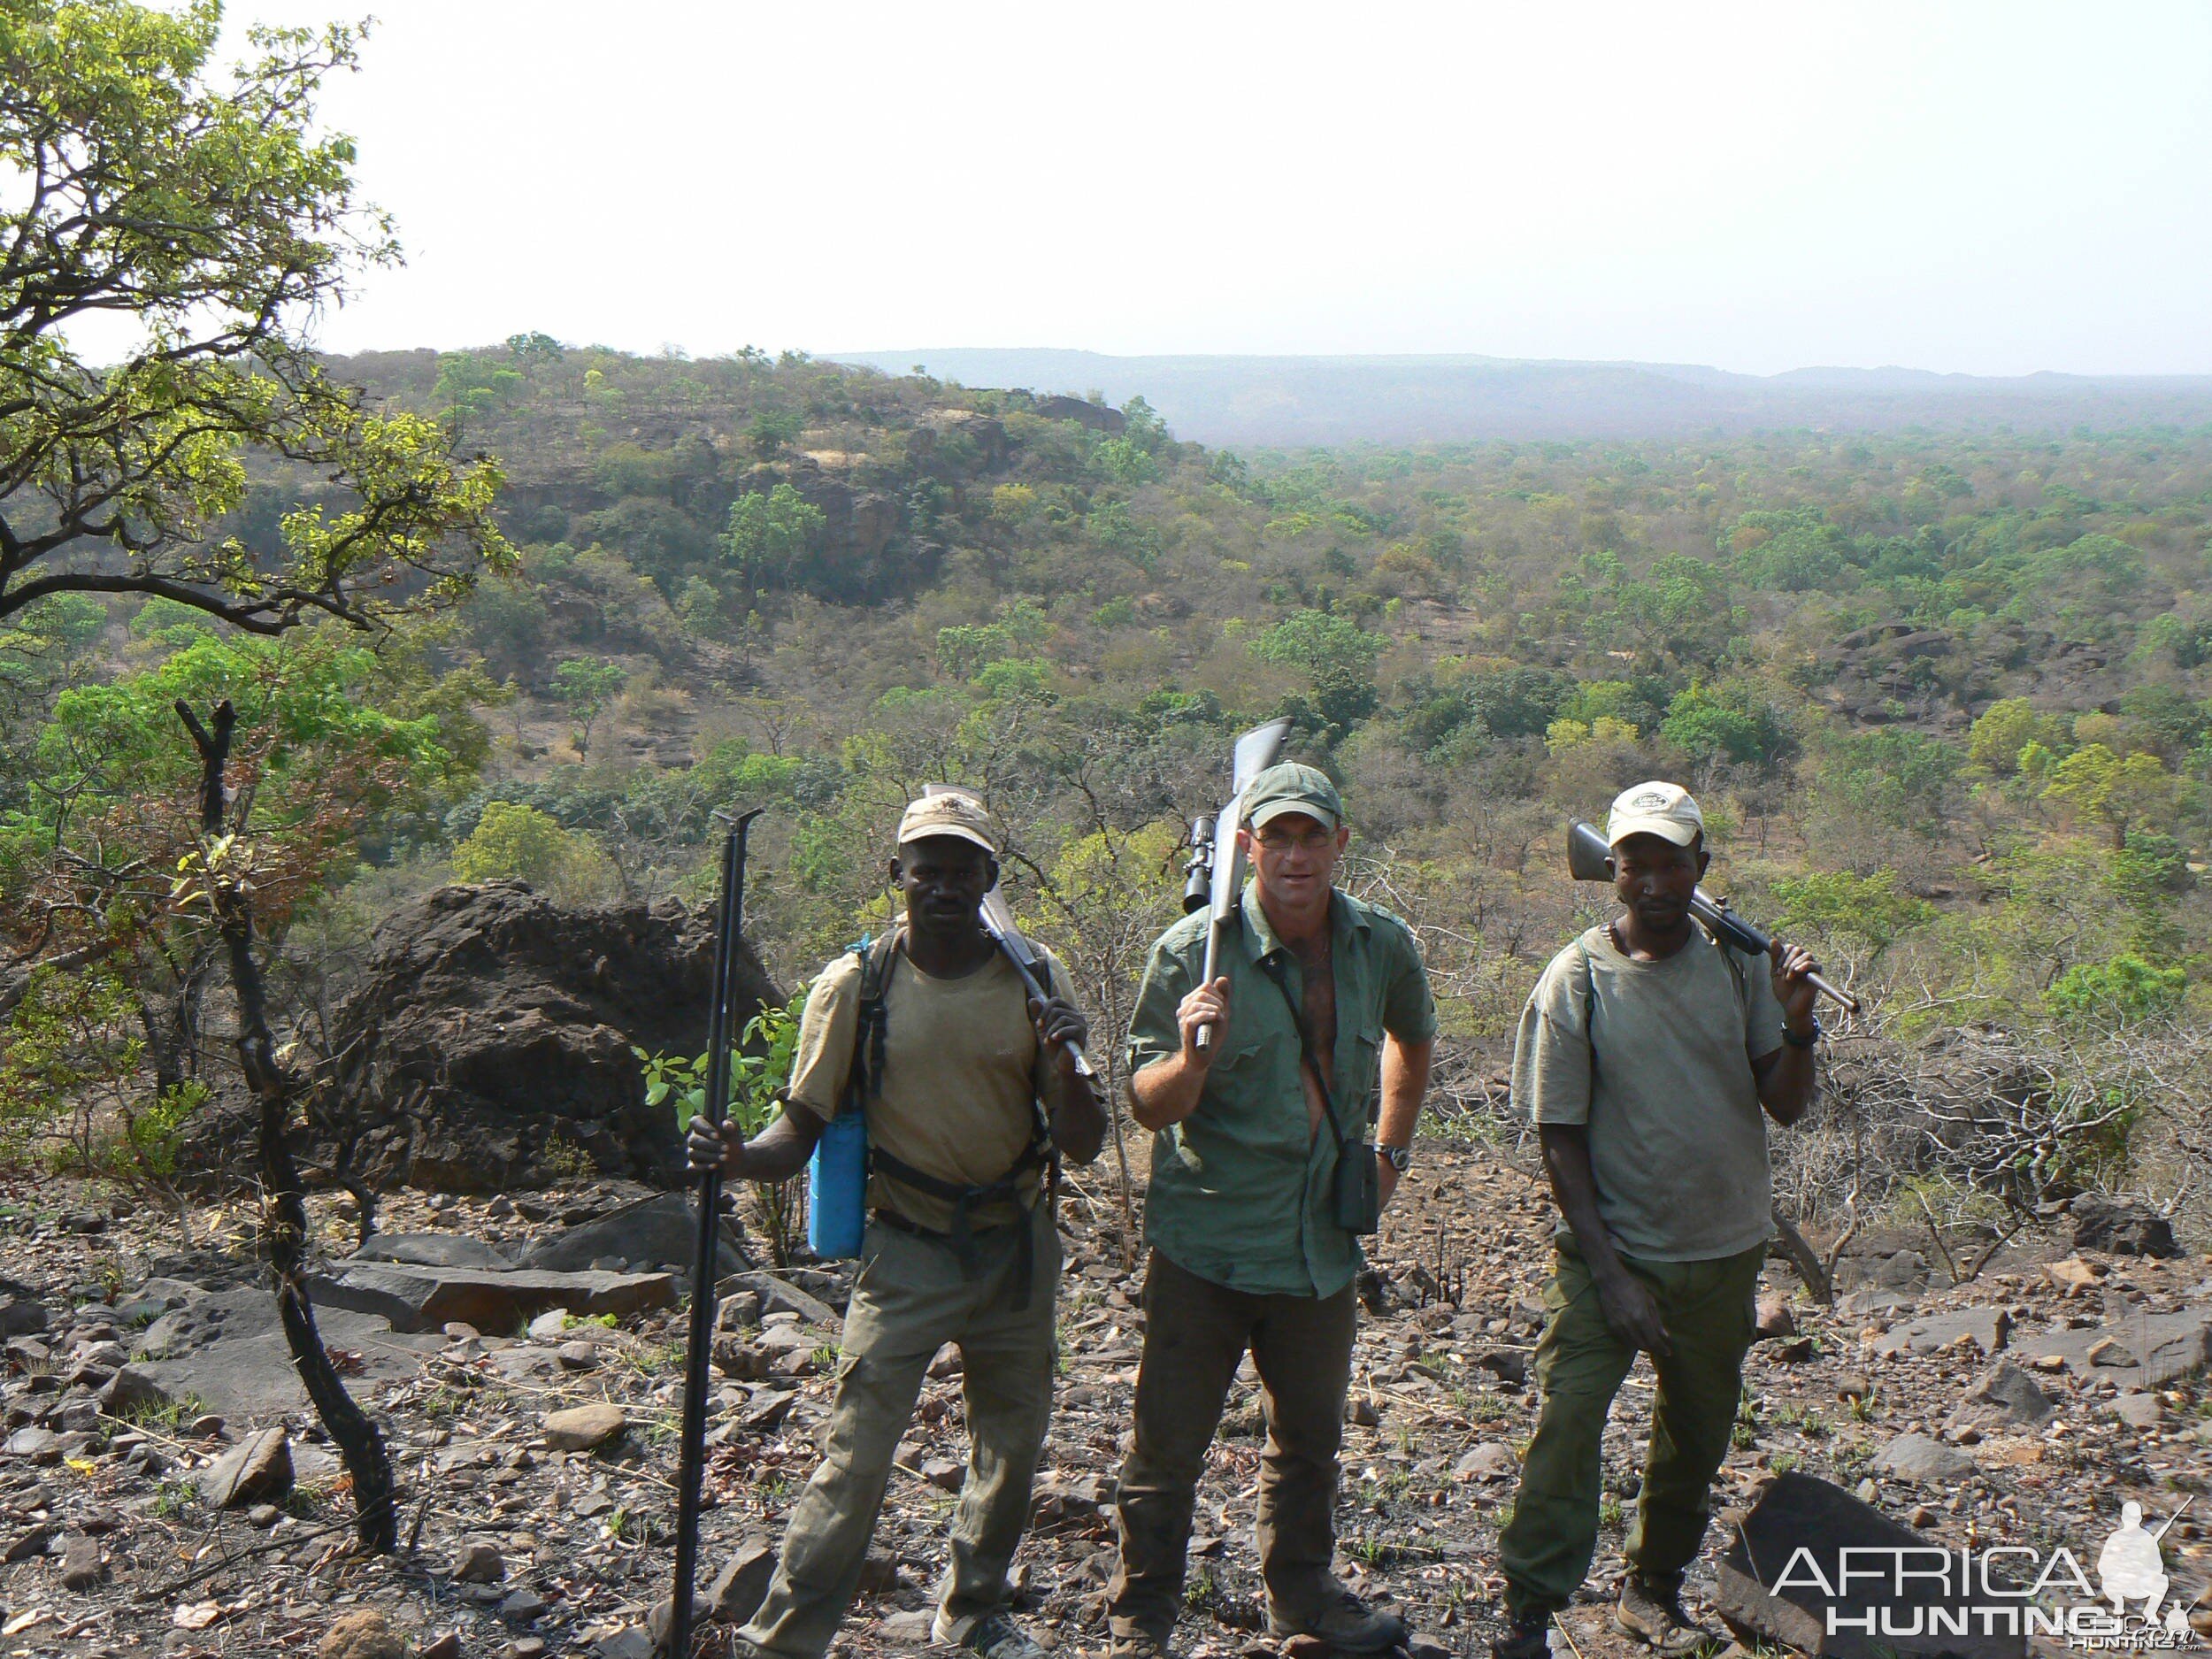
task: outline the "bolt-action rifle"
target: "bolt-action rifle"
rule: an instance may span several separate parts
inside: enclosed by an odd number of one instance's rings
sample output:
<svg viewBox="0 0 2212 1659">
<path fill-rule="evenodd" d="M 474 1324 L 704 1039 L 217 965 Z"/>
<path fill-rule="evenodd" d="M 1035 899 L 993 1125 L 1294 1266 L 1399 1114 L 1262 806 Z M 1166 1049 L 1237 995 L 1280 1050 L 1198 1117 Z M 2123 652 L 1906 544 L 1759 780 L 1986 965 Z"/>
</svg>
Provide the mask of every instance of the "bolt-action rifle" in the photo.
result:
<svg viewBox="0 0 2212 1659">
<path fill-rule="evenodd" d="M 995 884 L 983 898 L 979 917 L 985 929 L 1016 971 L 1028 995 L 1039 1002 L 1048 1002 L 1055 994 L 1049 983 L 1048 973 L 1037 950 L 1020 931 L 1001 887 Z M 1094 1079 L 1094 1066 L 1079 1045 L 1068 1043 L 1079 1077 Z M 930 784 L 924 786 L 924 796 L 956 794 L 975 801 L 973 793 L 951 785 Z"/>
<path fill-rule="evenodd" d="M 1245 732 L 1237 741 L 1233 753 L 1232 796 L 1217 815 L 1198 817 L 1191 827 L 1192 856 L 1187 865 L 1184 907 L 1187 913 L 1210 906 L 1211 916 L 1204 956 L 1202 983 L 1210 984 L 1218 973 L 1218 955 L 1225 936 L 1235 927 L 1246 871 L 1244 853 L 1236 835 L 1242 826 L 1244 794 L 1255 776 L 1276 762 L 1293 723 L 1286 717 Z M 1215 1029 L 1210 1025 L 1199 1027 L 1194 1041 L 1201 1051 L 1210 1048 Z"/>
<path fill-rule="evenodd" d="M 1690 908 L 1693 915 L 1722 941 L 1746 954 L 1764 956 L 1770 954 L 1774 937 L 1730 910 L 1724 902 L 1712 898 L 1700 885 L 1694 891 Z M 1571 874 L 1576 880 L 1611 883 L 1616 878 L 1613 851 L 1603 835 L 1592 825 L 1578 820 L 1570 824 L 1568 852 Z M 1861 1002 L 1856 996 L 1816 972 L 1807 976 L 1815 989 L 1854 1014 L 1861 1010 Z"/>
</svg>

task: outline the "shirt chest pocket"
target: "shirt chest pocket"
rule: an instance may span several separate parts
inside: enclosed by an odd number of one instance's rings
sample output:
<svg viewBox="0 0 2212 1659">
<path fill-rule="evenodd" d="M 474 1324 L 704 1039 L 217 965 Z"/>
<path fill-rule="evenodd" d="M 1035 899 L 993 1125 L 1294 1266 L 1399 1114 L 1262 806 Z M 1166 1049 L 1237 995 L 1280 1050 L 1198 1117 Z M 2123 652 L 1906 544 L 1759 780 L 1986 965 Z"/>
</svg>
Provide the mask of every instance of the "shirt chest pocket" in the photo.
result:
<svg viewBox="0 0 2212 1659">
<path fill-rule="evenodd" d="M 1341 1045 L 1336 1105 L 1343 1123 L 1348 1125 L 1365 1122 L 1375 1094 L 1385 1031 L 1378 1022 L 1362 1025 L 1351 1032 L 1349 1044 Z"/>
</svg>

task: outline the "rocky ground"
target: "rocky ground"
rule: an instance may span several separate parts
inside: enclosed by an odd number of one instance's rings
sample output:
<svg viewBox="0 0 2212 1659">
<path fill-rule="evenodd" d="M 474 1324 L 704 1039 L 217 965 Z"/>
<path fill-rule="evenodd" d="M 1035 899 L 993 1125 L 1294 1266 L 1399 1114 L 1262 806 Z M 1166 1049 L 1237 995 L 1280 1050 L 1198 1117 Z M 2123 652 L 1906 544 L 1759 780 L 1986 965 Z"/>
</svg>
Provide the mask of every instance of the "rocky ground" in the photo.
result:
<svg viewBox="0 0 2212 1659">
<path fill-rule="evenodd" d="M 44 1185 L 0 1206 L 5 1428 L 0 1466 L 0 1655 L 326 1653 L 334 1659 L 555 1655 L 645 1659 L 650 1607 L 668 1588 L 682 1324 L 673 1302 L 683 1219 L 639 1189 L 601 1184 L 505 1198 L 392 1198 L 375 1262 L 337 1264 L 353 1243 L 343 1198 L 315 1201 L 332 1265 L 320 1283 L 324 1338 L 388 1432 L 404 1487 L 400 1555 L 354 1556 L 343 1477 L 293 1382 L 251 1256 L 249 1210 L 199 1211 L 195 1250 L 158 1212 Z M 1776 1474 L 1793 1468 L 1831 1479 L 1934 1541 L 2095 1548 L 2131 1498 L 2159 1522 L 2212 1481 L 2212 1258 L 2078 1251 L 2062 1221 L 2047 1236 L 2024 1235 L 1961 1286 L 1929 1235 L 1864 1235 L 1845 1261 L 1837 1307 L 1817 1307 L 1777 1262 L 1721 1499 L 1734 1518 Z M 1349 1413 L 1340 1530 L 1345 1577 L 1405 1610 L 1429 1654 L 1486 1652 L 1498 1616 L 1494 1546 L 1536 1404 L 1525 1376 L 1538 1323 L 1551 1209 L 1532 1172 L 1492 1149 L 1427 1146 L 1373 1254 Z M 1071 1263 L 1063 1297 L 1064 1381 L 1021 1575 L 1032 1627 L 1050 1645 L 1101 1652 L 1112 1479 L 1123 1445 L 1141 1334 L 1110 1181 L 1090 1171 L 1063 1203 Z M 708 1477 L 707 1559 L 726 1603 L 758 1594 L 782 1521 L 815 1462 L 837 1338 L 838 1276 L 803 1268 L 727 1279 Z M 843 1650 L 869 1654 L 919 1647 L 964 1452 L 957 1356 L 945 1355 L 926 1387 Z M 1249 1512 L 1263 1431 L 1248 1372 L 1240 1379 L 1201 1494 L 1182 1650 L 1193 1655 L 1266 1655 Z M 1586 1604 L 1563 1621 L 1577 1659 L 1620 1655 L 1602 1609 L 1636 1486 L 1651 1378 L 1640 1365 L 1609 1425 L 1603 1538 Z M 2181 1594 L 2200 1595 L 2212 1568 L 2212 1504 L 2202 1496 L 2164 1542 Z M 1691 1599 L 1712 1595 L 1709 1559 Z"/>
</svg>

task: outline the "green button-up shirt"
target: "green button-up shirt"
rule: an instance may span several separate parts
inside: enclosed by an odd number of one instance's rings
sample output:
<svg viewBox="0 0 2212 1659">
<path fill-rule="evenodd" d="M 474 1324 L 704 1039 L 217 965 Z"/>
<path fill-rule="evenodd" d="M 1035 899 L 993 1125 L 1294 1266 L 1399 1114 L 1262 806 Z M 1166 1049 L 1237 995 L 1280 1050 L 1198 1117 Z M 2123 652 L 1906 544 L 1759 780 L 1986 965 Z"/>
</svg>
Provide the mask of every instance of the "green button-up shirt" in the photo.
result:
<svg viewBox="0 0 2212 1659">
<path fill-rule="evenodd" d="M 1295 954 L 1274 933 L 1249 883 L 1242 895 L 1240 935 L 1225 941 L 1220 963 L 1230 981 L 1230 1018 L 1197 1107 L 1188 1118 L 1156 1136 L 1146 1214 L 1148 1241 L 1186 1271 L 1241 1293 L 1329 1296 L 1348 1284 L 1362 1261 L 1357 1238 L 1334 1222 L 1332 1194 L 1338 1147 L 1327 1127 L 1310 1133 L 1297 1030 L 1288 1005 L 1263 962 L 1279 959 L 1291 995 L 1302 1001 L 1302 976 Z M 1335 981 L 1337 1032 L 1329 1089 L 1347 1147 L 1365 1141 L 1385 1033 L 1409 1044 L 1426 1041 L 1437 1030 L 1435 1007 L 1416 941 L 1402 919 L 1338 892 L 1333 898 L 1332 965 Z M 1155 944 L 1140 991 L 1126 1050 L 1131 1073 L 1180 1051 L 1176 1008 L 1202 979 L 1209 912 L 1201 910 L 1175 924 Z"/>
</svg>

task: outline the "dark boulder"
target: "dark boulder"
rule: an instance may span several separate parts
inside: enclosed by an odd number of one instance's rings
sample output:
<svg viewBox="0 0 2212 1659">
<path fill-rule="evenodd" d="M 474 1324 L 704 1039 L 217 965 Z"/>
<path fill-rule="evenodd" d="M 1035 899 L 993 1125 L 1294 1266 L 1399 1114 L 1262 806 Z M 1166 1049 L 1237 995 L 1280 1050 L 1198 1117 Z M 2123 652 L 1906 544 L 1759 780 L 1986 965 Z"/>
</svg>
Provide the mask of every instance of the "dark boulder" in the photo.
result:
<svg viewBox="0 0 2212 1659">
<path fill-rule="evenodd" d="M 681 1148 L 669 1107 L 647 1107 L 635 1048 L 695 1056 L 705 1045 L 712 972 L 712 917 L 672 900 L 566 910 L 518 880 L 439 888 L 397 910 L 376 928 L 363 983 L 339 1007 L 334 1034 L 341 1065 L 319 1110 L 326 1130 L 310 1153 L 320 1163 L 331 1133 L 360 1134 L 353 1161 L 373 1180 L 455 1191 L 492 1191 L 538 1183 L 556 1174 L 545 1156 L 556 1143 L 581 1151 L 600 1171 L 664 1184 L 681 1179 Z M 749 948 L 737 966 L 738 1019 L 780 996 Z M 202 1136 L 228 1134 L 250 1144 L 211 1115 Z"/>
<path fill-rule="evenodd" d="M 1125 431 L 1126 420 L 1121 411 L 1071 396 L 1055 395 L 1038 398 L 1032 407 L 1033 412 L 1044 419 L 1072 420 L 1090 429 L 1111 435 L 1119 435 Z"/>
<path fill-rule="evenodd" d="M 1927 1539 L 1824 1480 L 1792 1471 L 1775 1479 L 1738 1525 L 1719 1564 L 1714 1605 L 1723 1620 L 1746 1646 L 1779 1647 L 1839 1659 L 2021 1659 L 2027 1647 L 2020 1633 L 2003 1634 L 1976 1625 L 1972 1603 L 1924 1573 L 1907 1582 L 1901 1595 L 1894 1582 L 1843 1578 L 1844 1550 L 1855 1550 L 1859 1563 L 1919 1559 L 1932 1553 Z M 1881 1634 L 1862 1634 L 1856 1625 L 1872 1615 Z"/>
<path fill-rule="evenodd" d="M 2183 1254 L 2168 1219 L 2141 1203 L 2115 1200 L 2101 1194 L 2086 1194 L 2075 1197 L 2069 1208 L 2075 1251 L 2093 1250 L 2116 1255 L 2174 1258 Z"/>
<path fill-rule="evenodd" d="M 691 1263 L 697 1251 L 697 1221 L 693 1205 L 683 1194 L 670 1193 L 639 1201 L 569 1228 L 528 1250 L 521 1263 L 524 1267 L 561 1271 L 582 1271 L 606 1258 L 619 1258 L 638 1272 L 665 1263 Z M 737 1240 L 725 1222 L 716 1277 L 741 1271 L 748 1266 Z"/>
</svg>

